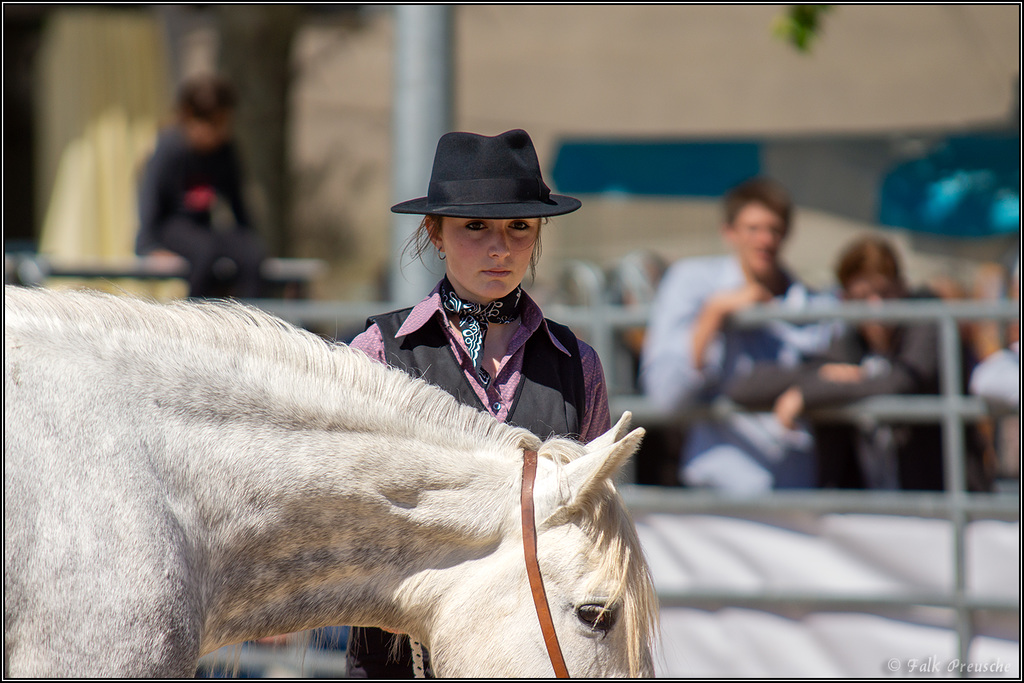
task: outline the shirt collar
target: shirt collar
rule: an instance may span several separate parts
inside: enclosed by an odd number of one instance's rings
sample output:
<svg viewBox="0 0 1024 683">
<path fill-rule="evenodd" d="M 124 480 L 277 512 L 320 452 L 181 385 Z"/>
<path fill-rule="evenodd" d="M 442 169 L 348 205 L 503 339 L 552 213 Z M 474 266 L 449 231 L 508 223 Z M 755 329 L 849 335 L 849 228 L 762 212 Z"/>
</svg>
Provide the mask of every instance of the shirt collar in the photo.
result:
<svg viewBox="0 0 1024 683">
<path fill-rule="evenodd" d="M 773 298 L 789 306 L 804 306 L 812 294 L 811 290 L 802 282 L 793 276 L 787 268 L 781 265 L 779 267 L 780 272 L 787 282 L 786 289 L 784 293 Z M 732 269 L 730 276 L 733 282 L 738 286 L 746 282 L 745 276 L 739 259 L 734 255 L 729 258 Z"/>
<path fill-rule="evenodd" d="M 522 344 L 539 329 L 543 328 L 544 332 L 555 348 L 571 358 L 571 354 L 558 340 L 550 330 L 539 306 L 524 290 L 521 302 L 521 326 L 514 336 L 510 345 L 510 351 L 514 351 L 514 347 Z M 446 315 L 441 303 L 440 281 L 428 296 L 415 306 L 397 332 L 395 336 L 404 336 L 421 328 L 434 316 L 440 316 L 439 320 L 443 323 Z M 448 325 L 443 325 L 446 330 Z"/>
</svg>

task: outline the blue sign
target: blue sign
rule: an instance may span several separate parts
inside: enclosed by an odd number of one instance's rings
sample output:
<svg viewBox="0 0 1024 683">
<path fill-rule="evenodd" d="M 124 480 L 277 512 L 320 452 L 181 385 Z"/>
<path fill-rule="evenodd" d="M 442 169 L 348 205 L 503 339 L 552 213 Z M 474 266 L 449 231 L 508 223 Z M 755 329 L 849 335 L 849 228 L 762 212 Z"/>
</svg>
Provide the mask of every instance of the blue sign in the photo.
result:
<svg viewBox="0 0 1024 683">
<path fill-rule="evenodd" d="M 899 164 L 886 174 L 881 185 L 878 221 L 884 225 L 939 235 L 963 237 L 979 237 L 1018 233 L 1020 229 L 1020 134 L 992 134 L 948 138 L 923 157 Z"/>
<path fill-rule="evenodd" d="M 720 197 L 730 188 L 751 177 L 758 175 L 761 169 L 760 146 L 754 142 L 705 142 L 579 140 L 565 142 L 558 151 L 552 174 L 553 183 L 559 192 L 571 194 L 616 194 L 660 196 Z"/>
</svg>

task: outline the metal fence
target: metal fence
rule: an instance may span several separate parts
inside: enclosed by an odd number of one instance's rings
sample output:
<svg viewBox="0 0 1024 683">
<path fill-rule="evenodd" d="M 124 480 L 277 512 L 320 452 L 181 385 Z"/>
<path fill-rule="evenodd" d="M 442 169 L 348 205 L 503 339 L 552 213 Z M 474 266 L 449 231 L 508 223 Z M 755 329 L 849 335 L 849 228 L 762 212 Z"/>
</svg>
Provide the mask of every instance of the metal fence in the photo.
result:
<svg viewBox="0 0 1024 683">
<path fill-rule="evenodd" d="M 839 421 L 938 422 L 942 426 L 946 491 L 934 493 L 859 491 L 829 491 L 776 492 L 756 498 L 737 500 L 707 492 L 625 484 L 621 489 L 626 503 L 636 515 L 647 512 L 749 515 L 767 511 L 826 513 L 842 512 L 904 515 L 949 519 L 953 535 L 953 586 L 951 591 L 902 597 L 795 594 L 754 595 L 728 592 L 660 594 L 663 606 L 701 605 L 766 607 L 792 605 L 826 608 L 861 609 L 915 605 L 949 608 L 954 612 L 960 662 L 966 661 L 974 633 L 972 617 L 976 611 L 1019 612 L 1019 600 L 979 599 L 967 595 L 965 568 L 965 526 L 972 519 L 995 519 L 1019 521 L 1019 492 L 970 493 L 965 490 L 965 424 L 1003 414 L 978 397 L 962 395 L 960 322 L 1020 320 L 1016 302 L 916 300 L 879 304 L 847 302 L 798 310 L 763 306 L 735 315 L 729 323 L 738 327 L 754 327 L 777 319 L 801 324 L 833 319 L 850 323 L 867 320 L 937 324 L 939 330 L 940 394 L 935 396 L 877 396 L 842 407 L 811 412 L 812 417 Z M 590 296 L 584 305 L 546 304 L 545 313 L 570 327 L 595 348 L 604 363 L 613 417 L 628 409 L 637 425 L 681 424 L 695 416 L 660 411 L 636 391 L 634 360 L 621 343 L 621 331 L 646 326 L 650 306 L 610 304 L 599 293 L 605 283 L 584 265 L 579 268 Z M 298 325 L 316 328 L 360 329 L 368 316 L 395 307 L 385 303 L 349 303 L 260 301 L 257 305 Z M 723 399 L 701 410 L 701 417 L 722 416 L 741 409 Z"/>
<path fill-rule="evenodd" d="M 1019 600 L 981 600 L 967 596 L 965 570 L 965 525 L 972 519 L 999 519 L 1019 522 L 1019 489 L 1001 493 L 970 493 L 965 490 L 965 424 L 1001 414 L 982 400 L 962 393 L 961 346 L 958 324 L 971 321 L 1020 321 L 1019 305 L 1009 301 L 914 301 L 887 302 L 883 305 L 846 303 L 800 310 L 760 307 L 735 315 L 729 323 L 741 327 L 757 326 L 776 319 L 802 324 L 824 320 L 858 321 L 931 322 L 939 326 L 940 394 L 936 396 L 873 397 L 843 407 L 812 413 L 815 418 L 849 421 L 937 422 L 942 426 L 946 487 L 945 492 L 927 493 L 859 491 L 827 492 L 815 491 L 775 492 L 761 497 L 739 500 L 706 492 L 624 484 L 621 488 L 626 503 L 635 514 L 699 512 L 703 514 L 750 515 L 767 511 L 826 513 L 844 512 L 905 515 L 949 519 L 953 530 L 953 588 L 948 592 L 899 598 L 891 596 L 755 595 L 722 592 L 713 594 L 660 594 L 663 605 L 772 606 L 797 605 L 832 608 L 866 609 L 873 606 L 927 605 L 953 609 L 960 661 L 966 661 L 973 632 L 972 615 L 980 610 L 1019 612 Z M 574 305 L 555 303 L 545 305 L 545 314 L 569 326 L 595 348 L 604 363 L 612 415 L 631 410 L 636 424 L 654 426 L 685 422 L 695 416 L 674 414 L 656 409 L 635 389 L 635 358 L 620 340 L 624 330 L 646 327 L 650 308 L 644 303 L 625 305 L 608 302 L 603 274 L 587 263 L 569 264 L 580 301 Z M 335 302 L 300 300 L 261 300 L 249 302 L 294 324 L 341 339 L 362 330 L 368 316 L 400 307 L 386 302 Z M 343 658 L 316 655 L 305 661 L 324 675 L 343 675 Z M 700 415 L 713 417 L 739 410 L 724 400 L 705 407 Z M 274 657 L 261 650 L 244 649 L 236 653 L 243 665 L 250 659 Z"/>
</svg>

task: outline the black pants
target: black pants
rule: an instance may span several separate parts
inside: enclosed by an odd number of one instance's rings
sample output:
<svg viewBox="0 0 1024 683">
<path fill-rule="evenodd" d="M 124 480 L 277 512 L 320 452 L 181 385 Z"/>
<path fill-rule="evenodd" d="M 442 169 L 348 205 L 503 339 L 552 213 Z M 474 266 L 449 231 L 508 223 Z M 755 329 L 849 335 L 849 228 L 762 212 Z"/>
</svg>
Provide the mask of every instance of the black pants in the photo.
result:
<svg viewBox="0 0 1024 683">
<path fill-rule="evenodd" d="M 214 266 L 221 259 L 226 258 L 233 262 L 236 272 L 231 275 L 230 295 L 240 298 L 258 298 L 263 290 L 260 269 L 266 254 L 259 237 L 253 231 L 238 229 L 219 231 L 182 218 L 175 218 L 161 227 L 159 241 L 162 246 L 180 255 L 188 261 L 190 268 L 188 280 L 190 297 L 208 297 L 218 295 L 220 282 Z"/>
<path fill-rule="evenodd" d="M 394 678 L 401 679 L 414 678 L 412 654 L 408 636 L 403 634 L 394 634 L 377 628 L 363 627 L 351 627 L 349 634 L 347 652 L 348 677 L 353 678 Z M 424 676 L 433 678 L 429 660 L 429 656 L 424 648 Z"/>
<path fill-rule="evenodd" d="M 942 437 L 941 428 L 936 425 L 893 425 L 900 490 L 916 490 L 939 491 L 944 489 L 944 471 Z M 829 425 L 815 425 L 814 433 L 818 455 L 819 486 L 823 488 L 841 488 L 862 489 L 866 486 L 857 451 L 858 445 L 857 427 L 853 425 Z M 975 490 L 971 475 L 971 457 L 968 453 L 968 483 L 972 485 L 970 490 Z"/>
</svg>

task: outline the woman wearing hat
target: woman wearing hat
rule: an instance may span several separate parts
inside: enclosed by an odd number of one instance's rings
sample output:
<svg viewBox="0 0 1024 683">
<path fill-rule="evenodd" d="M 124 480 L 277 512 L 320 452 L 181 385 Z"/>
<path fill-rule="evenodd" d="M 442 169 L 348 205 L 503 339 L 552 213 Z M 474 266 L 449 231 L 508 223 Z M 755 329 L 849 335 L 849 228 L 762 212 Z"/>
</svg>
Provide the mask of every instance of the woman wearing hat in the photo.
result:
<svg viewBox="0 0 1024 683">
<path fill-rule="evenodd" d="M 461 402 L 485 410 L 501 421 L 529 429 L 542 439 L 566 434 L 586 443 L 610 429 L 610 416 L 602 366 L 595 351 L 563 326 L 546 319 L 539 307 L 520 286 L 527 271 L 534 269 L 539 252 L 541 223 L 548 217 L 574 212 L 582 204 L 574 198 L 552 194 L 543 180 L 533 143 L 526 131 L 514 130 L 492 137 L 457 131 L 442 136 L 437 146 L 427 196 L 396 204 L 391 211 L 425 215 L 415 238 L 419 251 L 434 247 L 445 264 L 447 274 L 423 300 L 414 307 L 371 317 L 367 329 L 350 343 L 378 361 L 392 365 L 443 388 Z M 398 643 L 398 662 L 392 654 L 394 636 L 376 629 L 352 628 L 347 649 L 350 677 L 411 677 L 411 654 L 405 642 Z"/>
</svg>

